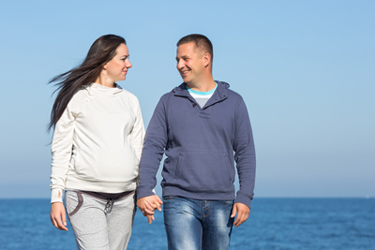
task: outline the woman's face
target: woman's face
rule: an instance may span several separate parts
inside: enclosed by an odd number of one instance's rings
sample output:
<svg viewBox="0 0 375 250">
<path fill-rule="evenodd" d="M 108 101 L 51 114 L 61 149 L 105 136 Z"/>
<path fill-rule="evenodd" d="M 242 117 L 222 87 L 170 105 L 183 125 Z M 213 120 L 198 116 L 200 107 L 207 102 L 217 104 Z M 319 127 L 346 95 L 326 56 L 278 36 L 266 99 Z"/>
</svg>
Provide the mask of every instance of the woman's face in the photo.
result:
<svg viewBox="0 0 375 250">
<path fill-rule="evenodd" d="M 107 80 L 113 82 L 125 80 L 128 69 L 132 67 L 132 65 L 129 60 L 129 54 L 127 46 L 124 44 L 120 44 L 116 50 L 116 55 L 108 62 L 104 65 L 104 70 L 106 70 L 106 74 Z"/>
</svg>

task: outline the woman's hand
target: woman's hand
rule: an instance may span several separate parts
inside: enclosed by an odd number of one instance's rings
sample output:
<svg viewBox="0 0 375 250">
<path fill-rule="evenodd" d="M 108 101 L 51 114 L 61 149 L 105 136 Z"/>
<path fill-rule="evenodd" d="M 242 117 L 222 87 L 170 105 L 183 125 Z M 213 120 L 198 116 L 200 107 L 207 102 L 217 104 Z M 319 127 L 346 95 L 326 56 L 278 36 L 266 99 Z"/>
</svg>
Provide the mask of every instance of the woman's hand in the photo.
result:
<svg viewBox="0 0 375 250">
<path fill-rule="evenodd" d="M 67 225 L 66 214 L 64 206 L 62 202 L 55 202 L 51 204 L 51 207 L 50 218 L 53 225 L 60 230 L 63 230 L 68 231 Z"/>
<path fill-rule="evenodd" d="M 161 211 L 161 206 L 163 203 L 161 199 L 156 195 L 151 195 L 153 196 L 149 196 L 141 198 L 137 200 L 137 205 L 145 217 L 147 217 L 149 225 L 150 224 L 152 223 L 152 220 L 155 220 L 154 216 L 154 212 L 157 208 L 158 211 Z"/>
</svg>

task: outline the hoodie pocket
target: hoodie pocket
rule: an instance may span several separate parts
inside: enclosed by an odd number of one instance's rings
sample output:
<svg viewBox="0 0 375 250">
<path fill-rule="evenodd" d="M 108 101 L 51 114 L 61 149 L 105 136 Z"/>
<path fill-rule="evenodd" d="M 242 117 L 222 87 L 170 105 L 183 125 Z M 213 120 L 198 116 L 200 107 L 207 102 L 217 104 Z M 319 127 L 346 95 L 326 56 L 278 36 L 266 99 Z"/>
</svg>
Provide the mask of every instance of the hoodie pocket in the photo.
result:
<svg viewBox="0 0 375 250">
<path fill-rule="evenodd" d="M 212 191 L 215 192 L 226 191 L 233 186 L 234 176 L 234 170 L 229 161 L 227 154 L 222 152 L 203 151 L 186 151 L 181 153 L 180 152 L 176 172 L 176 178 L 178 181 L 178 185 L 192 191 L 203 191 L 208 192 Z"/>
</svg>

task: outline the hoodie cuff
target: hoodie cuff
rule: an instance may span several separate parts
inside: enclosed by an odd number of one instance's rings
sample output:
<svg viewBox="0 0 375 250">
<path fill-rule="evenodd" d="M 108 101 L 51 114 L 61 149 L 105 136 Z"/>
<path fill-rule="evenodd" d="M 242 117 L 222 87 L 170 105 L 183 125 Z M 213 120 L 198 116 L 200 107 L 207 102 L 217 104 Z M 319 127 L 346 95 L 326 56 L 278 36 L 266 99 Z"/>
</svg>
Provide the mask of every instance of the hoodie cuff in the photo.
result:
<svg viewBox="0 0 375 250">
<path fill-rule="evenodd" d="M 235 204 L 236 202 L 241 203 L 242 203 L 246 205 L 250 208 L 251 208 L 251 204 L 252 198 L 247 197 L 249 196 L 244 195 L 239 192 L 238 191 L 237 196 L 235 200 Z"/>
<path fill-rule="evenodd" d="M 63 190 L 61 189 L 52 189 L 51 192 L 51 203 L 58 202 L 63 202 Z"/>
<path fill-rule="evenodd" d="M 143 189 L 138 187 L 137 190 L 137 199 L 143 198 L 144 197 L 151 196 L 156 194 L 154 189 L 153 188 L 150 192 L 148 189 Z"/>
</svg>

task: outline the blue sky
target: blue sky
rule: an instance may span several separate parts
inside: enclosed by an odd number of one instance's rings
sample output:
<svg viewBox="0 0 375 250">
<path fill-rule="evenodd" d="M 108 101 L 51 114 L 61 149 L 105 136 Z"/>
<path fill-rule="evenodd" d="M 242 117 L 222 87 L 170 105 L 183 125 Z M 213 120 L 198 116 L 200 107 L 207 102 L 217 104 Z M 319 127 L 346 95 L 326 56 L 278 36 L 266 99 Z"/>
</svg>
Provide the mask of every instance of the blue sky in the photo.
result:
<svg viewBox="0 0 375 250">
<path fill-rule="evenodd" d="M 102 35 L 111 33 L 123 36 L 127 40 L 133 66 L 124 82 L 120 82 L 121 86 L 137 95 L 140 101 L 146 127 L 160 96 L 182 82 L 175 66 L 176 43 L 182 36 L 192 33 L 202 33 L 210 38 L 214 46 L 214 78 L 230 83 L 231 89 L 241 94 L 244 98 L 250 114 L 257 151 L 257 175 L 255 197 L 375 197 L 375 47 L 375 1 L 344 1 L 340 0 L 322 1 L 228 1 L 123 1 L 111 0 L 106 2 L 100 1 L 6 1 L 0 10 L 0 53 L 1 57 L 0 126 L 0 198 L 39 197 L 49 197 L 50 149 L 51 134 L 46 132 L 51 106 L 54 99 L 51 95 L 55 87 L 46 84 L 52 77 L 79 64 L 96 38 Z"/>
</svg>

